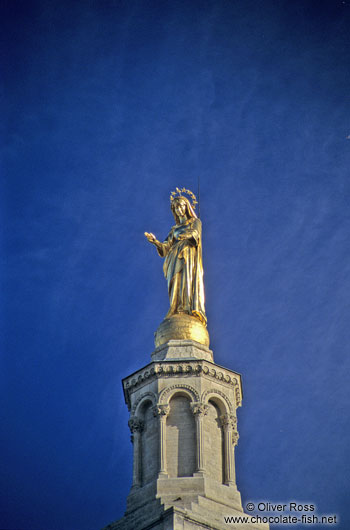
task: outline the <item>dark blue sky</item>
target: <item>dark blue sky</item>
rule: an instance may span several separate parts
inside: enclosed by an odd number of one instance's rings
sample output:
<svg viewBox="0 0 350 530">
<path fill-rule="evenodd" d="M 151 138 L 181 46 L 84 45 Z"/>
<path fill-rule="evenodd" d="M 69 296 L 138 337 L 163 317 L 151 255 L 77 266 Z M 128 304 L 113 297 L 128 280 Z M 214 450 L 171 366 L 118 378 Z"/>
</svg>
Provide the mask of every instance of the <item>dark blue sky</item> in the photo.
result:
<svg viewBox="0 0 350 530">
<path fill-rule="evenodd" d="M 161 260 L 143 237 L 145 229 L 165 238 L 172 223 L 168 194 L 177 186 L 196 190 L 198 174 L 201 180 L 201 210 L 208 324 L 215 361 L 243 374 L 244 400 L 238 416 L 237 482 L 244 502 L 255 500 L 284 503 L 292 500 L 315 503 L 319 514 L 339 514 L 342 530 L 350 527 L 348 500 L 350 468 L 346 453 L 349 443 L 350 242 L 349 178 L 350 156 L 350 0 L 84 1 L 51 0 L 2 2 L 2 73 L 3 85 L 1 138 L 2 192 L 2 324 L 1 387 L 2 395 L 0 528 L 10 530 L 95 530 L 122 516 L 131 482 L 132 449 L 120 379 L 148 363 L 153 349 L 153 333 L 167 312 L 168 302 Z"/>
</svg>

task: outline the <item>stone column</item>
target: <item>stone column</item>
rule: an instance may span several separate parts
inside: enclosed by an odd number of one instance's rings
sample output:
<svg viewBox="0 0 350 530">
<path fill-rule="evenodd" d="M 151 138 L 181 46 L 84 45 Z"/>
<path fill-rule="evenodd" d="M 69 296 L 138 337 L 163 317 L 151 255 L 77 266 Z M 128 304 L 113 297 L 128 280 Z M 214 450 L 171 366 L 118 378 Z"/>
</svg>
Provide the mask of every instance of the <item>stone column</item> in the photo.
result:
<svg viewBox="0 0 350 530">
<path fill-rule="evenodd" d="M 167 477 L 166 462 L 166 418 L 170 411 L 170 405 L 158 404 L 153 409 L 153 413 L 155 417 L 159 417 L 159 476 Z"/>
<path fill-rule="evenodd" d="M 236 428 L 237 421 L 235 416 L 230 414 L 225 414 L 220 417 L 221 425 L 223 429 L 224 435 L 224 483 L 227 485 L 236 485 L 235 470 L 234 458 L 233 449 L 232 445 L 234 441 L 237 443 L 238 435 Z"/>
<path fill-rule="evenodd" d="M 141 434 L 144 426 L 144 422 L 134 415 L 129 421 L 128 424 L 132 434 L 131 438 L 133 445 L 133 479 L 132 488 L 140 488 L 142 480 L 141 473 Z"/>
<path fill-rule="evenodd" d="M 208 409 L 208 405 L 200 402 L 191 403 L 192 411 L 195 417 L 196 423 L 196 472 L 202 474 L 203 474 L 205 468 L 204 455 L 204 448 L 203 425 L 203 418 L 207 413 Z"/>
</svg>

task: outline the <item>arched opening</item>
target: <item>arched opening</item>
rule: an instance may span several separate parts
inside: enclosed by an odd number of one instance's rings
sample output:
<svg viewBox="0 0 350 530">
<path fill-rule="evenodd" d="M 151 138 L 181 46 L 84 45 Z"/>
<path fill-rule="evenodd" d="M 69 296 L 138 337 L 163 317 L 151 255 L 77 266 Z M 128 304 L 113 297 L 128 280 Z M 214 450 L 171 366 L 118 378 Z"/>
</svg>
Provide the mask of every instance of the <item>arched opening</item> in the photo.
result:
<svg viewBox="0 0 350 530">
<path fill-rule="evenodd" d="M 166 440 L 167 472 L 170 477 L 181 477 L 192 476 L 196 468 L 196 430 L 195 419 L 190 406 L 190 400 L 185 394 L 177 393 L 170 399 L 170 411 L 167 418 L 166 427 Z"/>
<path fill-rule="evenodd" d="M 221 413 L 217 404 L 211 399 L 208 401 L 208 408 L 207 413 L 204 418 L 204 443 L 205 467 L 207 474 L 212 478 L 220 483 L 224 483 L 224 443 L 223 432 L 221 426 L 220 417 Z"/>
</svg>

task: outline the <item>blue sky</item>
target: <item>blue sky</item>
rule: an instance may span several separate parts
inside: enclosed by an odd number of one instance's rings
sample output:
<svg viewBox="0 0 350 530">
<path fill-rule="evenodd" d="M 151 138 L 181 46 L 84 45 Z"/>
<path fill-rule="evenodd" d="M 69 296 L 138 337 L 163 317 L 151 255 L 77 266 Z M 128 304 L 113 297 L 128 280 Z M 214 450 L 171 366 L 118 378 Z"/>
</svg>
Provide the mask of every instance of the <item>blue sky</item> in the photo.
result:
<svg viewBox="0 0 350 530">
<path fill-rule="evenodd" d="M 147 364 L 154 346 L 153 334 L 169 308 L 161 260 L 143 237 L 145 229 L 164 239 L 173 223 L 168 195 L 177 185 L 195 190 L 200 175 L 207 321 L 215 362 L 243 374 L 244 398 L 238 417 L 240 439 L 236 454 L 237 481 L 244 503 L 252 499 L 286 503 L 292 500 L 315 504 L 319 514 L 339 514 L 342 530 L 350 527 L 348 500 L 350 468 L 346 454 L 349 442 L 349 338 L 350 249 L 349 170 L 350 1 L 225 0 L 205 1 L 11 1 L 2 2 L 3 74 L 1 142 L 2 188 L 2 302 L 1 381 L 2 403 L 0 528 L 10 530 L 94 530 L 122 516 L 131 482 L 132 449 L 120 379 Z"/>
</svg>

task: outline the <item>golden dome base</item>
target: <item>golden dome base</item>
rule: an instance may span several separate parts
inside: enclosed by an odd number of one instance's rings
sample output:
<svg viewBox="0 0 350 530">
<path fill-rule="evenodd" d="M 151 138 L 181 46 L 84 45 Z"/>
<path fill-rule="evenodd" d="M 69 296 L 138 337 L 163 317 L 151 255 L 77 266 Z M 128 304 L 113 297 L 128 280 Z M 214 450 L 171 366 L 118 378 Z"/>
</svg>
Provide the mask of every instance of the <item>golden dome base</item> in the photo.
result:
<svg viewBox="0 0 350 530">
<path fill-rule="evenodd" d="M 192 340 L 209 347 L 209 335 L 207 329 L 199 319 L 190 315 L 183 313 L 179 313 L 165 319 L 160 325 L 155 333 L 155 344 L 156 348 L 166 343 L 170 340 Z"/>
</svg>

